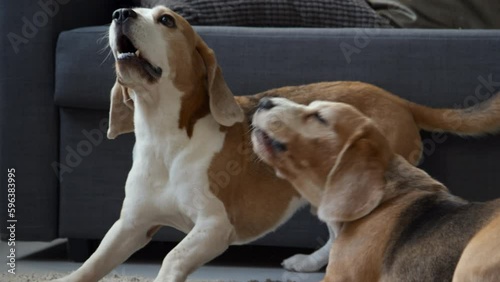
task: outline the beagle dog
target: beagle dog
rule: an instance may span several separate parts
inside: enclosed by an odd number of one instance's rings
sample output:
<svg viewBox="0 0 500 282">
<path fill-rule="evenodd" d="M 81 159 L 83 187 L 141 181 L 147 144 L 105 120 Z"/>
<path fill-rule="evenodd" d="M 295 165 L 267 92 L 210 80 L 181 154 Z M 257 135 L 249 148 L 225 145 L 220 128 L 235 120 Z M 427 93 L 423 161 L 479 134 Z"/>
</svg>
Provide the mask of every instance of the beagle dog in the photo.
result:
<svg viewBox="0 0 500 282">
<path fill-rule="evenodd" d="M 458 124 L 452 123 L 464 112 L 459 110 L 435 110 L 408 102 L 372 85 L 356 82 L 321 83 L 303 86 L 275 89 L 254 96 L 234 97 L 225 82 L 214 53 L 184 19 L 165 7 L 124 9 L 115 11 L 109 33 L 109 41 L 116 63 L 117 80 L 111 91 L 110 119 L 108 138 L 113 139 L 122 133 L 135 132 L 136 141 L 133 151 L 133 164 L 125 184 L 125 197 L 120 216 L 107 233 L 95 253 L 77 270 L 62 281 L 97 281 L 149 242 L 154 234 L 163 226 L 171 226 L 188 234 L 165 258 L 155 281 L 184 281 L 192 271 L 225 251 L 229 245 L 246 243 L 257 239 L 274 230 L 291 217 L 306 202 L 288 182 L 275 176 L 272 168 L 258 160 L 252 150 L 251 139 L 251 117 L 260 99 L 265 96 L 284 96 L 300 103 L 307 103 L 318 99 L 344 102 L 352 105 L 372 118 L 386 135 L 394 150 L 415 164 L 419 159 L 422 149 L 419 133 L 420 128 L 475 134 L 492 130 L 491 125 L 483 120 Z M 296 256 L 285 262 L 286 268 L 298 270 L 314 270 L 326 265 L 330 244 L 310 256 Z"/>
<path fill-rule="evenodd" d="M 392 144 L 380 129 L 376 120 L 367 116 L 354 107 L 344 103 L 317 101 L 305 106 L 279 97 L 266 100 L 253 117 L 254 130 L 252 136 L 254 150 L 263 161 L 274 167 L 278 176 L 291 182 L 300 194 L 318 209 L 319 218 L 335 228 L 336 238 L 330 251 L 329 262 L 324 281 L 416 281 L 492 282 L 500 280 L 500 199 L 484 203 L 472 203 L 450 194 L 447 188 L 394 152 Z M 488 109 L 499 115 L 498 94 L 494 106 Z"/>
</svg>

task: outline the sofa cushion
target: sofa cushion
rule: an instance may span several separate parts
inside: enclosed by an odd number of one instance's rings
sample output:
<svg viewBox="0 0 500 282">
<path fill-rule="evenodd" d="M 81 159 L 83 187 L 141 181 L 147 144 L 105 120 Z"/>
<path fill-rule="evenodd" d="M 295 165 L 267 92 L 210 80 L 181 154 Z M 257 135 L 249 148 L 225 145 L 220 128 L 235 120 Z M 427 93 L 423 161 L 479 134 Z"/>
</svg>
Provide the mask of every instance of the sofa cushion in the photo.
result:
<svg viewBox="0 0 500 282">
<path fill-rule="evenodd" d="M 298 0 L 221 0 L 142 0 L 142 5 L 148 7 L 159 5 L 167 6 L 185 18 L 193 25 L 243 26 L 290 27 L 390 27 L 389 21 L 375 12 L 365 0 L 310 0 L 306 1 Z"/>
<path fill-rule="evenodd" d="M 500 30 L 412 30 L 390 29 L 340 29 L 209 27 L 196 27 L 197 31 L 215 51 L 228 84 L 236 95 L 245 95 L 284 85 L 297 85 L 321 81 L 346 80 L 358 80 L 373 83 L 407 99 L 432 106 L 469 106 L 477 88 L 486 80 L 500 81 Z M 105 34 L 107 26 L 78 29 L 62 33 L 58 41 L 56 63 L 56 81 L 55 100 L 58 105 L 77 108 L 109 109 L 109 92 L 114 82 L 113 57 L 107 57 L 105 42 L 97 43 Z"/>
</svg>

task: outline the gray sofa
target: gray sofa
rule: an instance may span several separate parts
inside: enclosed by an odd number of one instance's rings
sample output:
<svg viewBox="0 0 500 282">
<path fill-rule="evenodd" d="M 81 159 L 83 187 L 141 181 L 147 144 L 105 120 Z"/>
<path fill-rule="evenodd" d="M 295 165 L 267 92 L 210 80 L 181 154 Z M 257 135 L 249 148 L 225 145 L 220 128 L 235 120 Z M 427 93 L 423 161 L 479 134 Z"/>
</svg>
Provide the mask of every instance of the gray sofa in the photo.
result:
<svg viewBox="0 0 500 282">
<path fill-rule="evenodd" d="M 84 260 L 89 240 L 99 240 L 118 217 L 124 194 L 123 188 L 130 165 L 134 135 L 129 134 L 112 141 L 105 139 L 109 101 L 109 91 L 114 81 L 113 59 L 107 56 L 105 33 L 113 10 L 124 4 L 117 1 L 63 1 L 60 10 L 24 42 L 13 47 L 7 35 L 12 32 L 22 35 L 23 17 L 30 18 L 42 9 L 34 0 L 4 1 L 0 5 L 0 33 L 3 37 L 0 74 L 0 183 L 7 183 L 7 168 L 16 168 L 17 240 L 48 241 L 57 238 L 69 238 L 71 254 L 74 259 Z M 201 35 L 215 51 L 229 86 L 236 95 L 246 95 L 279 86 L 338 80 L 359 80 L 375 84 L 409 100 L 436 107 L 460 107 L 472 105 L 500 91 L 500 30 L 447 30 L 263 28 L 219 27 L 196 27 Z M 421 166 L 457 194 L 471 200 L 486 200 L 500 196 L 500 176 L 497 164 L 500 157 L 500 136 L 462 139 L 458 137 L 423 133 L 425 152 Z M 259 240 L 253 244 L 317 248 L 327 239 L 326 228 L 305 209 L 279 230 Z M 8 235 L 5 227 L 7 194 L 6 189 L 1 189 L 0 233 L 5 241 Z M 178 241 L 183 235 L 166 227 L 155 239 L 163 241 Z"/>
</svg>

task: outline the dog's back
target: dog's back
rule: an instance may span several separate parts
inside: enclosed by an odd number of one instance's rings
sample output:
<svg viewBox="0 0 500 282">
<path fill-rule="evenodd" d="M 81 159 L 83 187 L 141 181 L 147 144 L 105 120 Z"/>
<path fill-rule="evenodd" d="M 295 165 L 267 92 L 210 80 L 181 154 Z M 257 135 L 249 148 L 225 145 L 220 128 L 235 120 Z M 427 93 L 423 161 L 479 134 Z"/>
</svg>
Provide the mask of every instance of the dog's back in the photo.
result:
<svg viewBox="0 0 500 282">
<path fill-rule="evenodd" d="M 383 280 L 394 281 L 452 281 L 453 276 L 457 265 L 465 248 L 477 232 L 490 222 L 500 209 L 500 200 L 484 203 L 470 203 L 443 192 L 440 192 L 424 196 L 415 201 L 402 211 L 390 240 L 384 256 Z"/>
</svg>

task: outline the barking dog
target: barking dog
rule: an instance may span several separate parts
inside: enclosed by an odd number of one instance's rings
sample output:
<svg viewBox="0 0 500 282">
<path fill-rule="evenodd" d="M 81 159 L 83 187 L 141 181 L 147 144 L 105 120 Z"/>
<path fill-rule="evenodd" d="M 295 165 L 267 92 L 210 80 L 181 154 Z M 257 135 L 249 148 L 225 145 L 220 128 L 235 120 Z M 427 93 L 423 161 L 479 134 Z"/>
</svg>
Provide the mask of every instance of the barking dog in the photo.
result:
<svg viewBox="0 0 500 282">
<path fill-rule="evenodd" d="M 291 182 L 297 190 L 317 208 L 319 218 L 335 228 L 337 236 L 330 253 L 325 281 L 464 281 L 487 282 L 500 281 L 500 199 L 485 203 L 471 203 L 450 194 L 447 188 L 393 152 L 389 143 L 374 121 L 351 106 L 343 103 L 315 102 L 306 107 L 283 99 L 271 99 L 264 104 L 272 103 L 274 107 L 262 106 L 254 116 L 253 123 L 256 129 L 253 134 L 254 149 L 265 162 L 273 166 L 279 176 Z M 270 123 L 271 119 L 280 119 L 279 127 Z"/>
<path fill-rule="evenodd" d="M 480 133 L 490 130 L 482 120 L 456 127 L 446 122 L 441 113 L 449 113 L 452 118 L 461 115 L 463 111 L 445 110 L 434 110 L 410 103 L 369 84 L 351 82 L 321 83 L 298 87 L 286 87 L 247 97 L 234 97 L 224 80 L 213 52 L 185 20 L 165 7 L 150 9 L 122 9 L 115 12 L 110 30 L 110 43 L 116 62 L 117 81 L 111 92 L 110 125 L 108 137 L 112 139 L 125 132 L 134 132 L 136 139 L 133 155 L 133 164 L 125 184 L 126 195 L 120 217 L 107 233 L 97 250 L 79 269 L 63 280 L 68 281 L 97 281 L 150 241 L 161 226 L 172 226 L 188 234 L 165 258 L 155 281 L 184 281 L 192 271 L 225 251 L 229 245 L 247 243 L 273 231 L 292 216 L 306 202 L 287 181 L 277 178 L 270 166 L 258 161 L 251 148 L 250 133 L 250 118 L 260 98 L 267 96 L 283 96 L 304 104 L 317 99 L 347 102 L 373 118 L 384 133 L 395 151 L 416 163 L 421 153 L 419 128 L 449 130 L 464 133 Z M 284 266 L 297 270 L 316 270 L 327 263 L 329 244 L 311 256 L 298 256 L 286 261 Z"/>
</svg>

